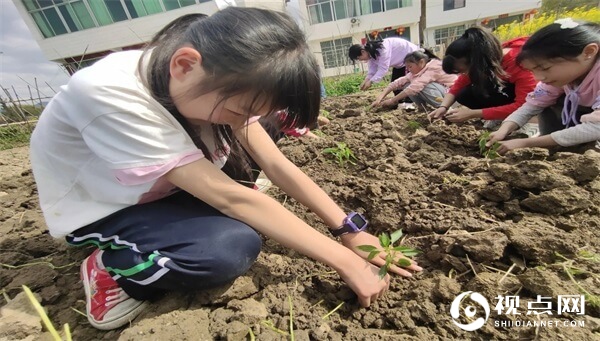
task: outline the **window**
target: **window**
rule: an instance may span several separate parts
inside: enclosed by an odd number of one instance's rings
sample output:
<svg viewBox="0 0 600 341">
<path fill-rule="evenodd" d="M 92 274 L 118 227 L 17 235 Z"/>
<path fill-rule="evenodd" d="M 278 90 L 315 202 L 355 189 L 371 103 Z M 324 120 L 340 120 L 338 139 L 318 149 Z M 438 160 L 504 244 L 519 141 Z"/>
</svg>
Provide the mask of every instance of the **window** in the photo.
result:
<svg viewBox="0 0 600 341">
<path fill-rule="evenodd" d="M 309 13 L 311 23 L 313 24 L 326 22 L 333 21 L 334 19 L 332 8 L 332 2 L 329 0 L 307 0 L 307 6 Z"/>
<path fill-rule="evenodd" d="M 443 6 L 443 10 L 446 11 L 460 8 L 464 8 L 466 5 L 466 0 L 444 0 Z"/>
<path fill-rule="evenodd" d="M 366 14 L 376 13 L 384 11 L 383 10 L 383 0 L 360 0 L 361 4 L 361 14 L 365 15 Z"/>
<path fill-rule="evenodd" d="M 444 44 L 447 46 L 452 42 L 457 39 L 464 33 L 465 29 L 465 25 L 460 25 L 458 26 L 448 27 L 435 30 L 434 34 L 435 44 L 437 45 Z"/>
<path fill-rule="evenodd" d="M 355 2 L 347 0 L 333 0 L 334 8 L 335 20 L 339 20 L 341 19 L 354 17 L 358 15 L 358 12 L 356 11 Z"/>
<path fill-rule="evenodd" d="M 412 0 L 385 0 L 385 9 L 386 11 L 399 8 L 412 6 Z"/>
<path fill-rule="evenodd" d="M 212 0 L 22 0 L 23 4 L 35 22 L 43 36 L 47 38 L 91 28 L 108 25 L 116 22 L 133 19 L 200 3 L 208 2 Z"/>
<path fill-rule="evenodd" d="M 351 36 L 346 38 L 337 39 L 329 41 L 325 41 L 320 43 L 321 47 L 322 56 L 325 68 L 331 68 L 344 66 L 349 65 L 350 61 L 347 54 L 349 48 L 352 44 L 352 40 Z"/>
<path fill-rule="evenodd" d="M 382 12 L 388 10 L 399 8 L 412 6 L 412 0 L 307 0 L 306 2 L 311 24 L 315 24 L 354 17 L 360 15 Z"/>
</svg>

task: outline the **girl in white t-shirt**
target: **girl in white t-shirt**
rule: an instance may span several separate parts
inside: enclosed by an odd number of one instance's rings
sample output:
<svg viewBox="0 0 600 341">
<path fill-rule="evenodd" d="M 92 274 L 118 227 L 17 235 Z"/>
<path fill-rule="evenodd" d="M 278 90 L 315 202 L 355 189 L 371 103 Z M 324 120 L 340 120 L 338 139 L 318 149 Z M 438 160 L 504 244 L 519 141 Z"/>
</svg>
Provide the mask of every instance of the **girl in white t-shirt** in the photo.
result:
<svg viewBox="0 0 600 341">
<path fill-rule="evenodd" d="M 82 262 L 81 273 L 86 294 L 88 319 L 95 328 L 112 329 L 128 323 L 145 307 L 145 302 L 165 291 L 204 289 L 230 282 L 248 270 L 260 251 L 261 239 L 257 232 L 334 268 L 357 295 L 361 305 L 368 306 L 389 288 L 389 276 L 379 279 L 378 270 L 386 262 L 384 253 L 369 261 L 367 254 L 356 249 L 360 245 L 378 245 L 378 238 L 364 231 L 367 222 L 359 215 L 345 213 L 329 196 L 283 155 L 257 120 L 283 109 L 287 110 L 287 123 L 300 127 L 309 126 L 317 120 L 320 103 L 318 66 L 299 27 L 286 14 L 253 8 L 230 7 L 209 17 L 193 14 L 175 20 L 157 34 L 145 51 L 128 51 L 115 53 L 76 73 L 54 98 L 42 114 L 31 141 L 31 161 L 39 192 L 41 206 L 51 234 L 75 245 L 95 244 L 99 248 Z M 238 172 L 250 173 L 242 150 L 247 151 L 274 184 L 322 218 L 334 235 L 343 231 L 340 244 L 316 231 L 269 196 L 240 184 L 221 170 L 226 161 Z M 406 270 L 392 265 L 391 272 L 405 276 L 422 269 L 413 262 Z"/>
</svg>

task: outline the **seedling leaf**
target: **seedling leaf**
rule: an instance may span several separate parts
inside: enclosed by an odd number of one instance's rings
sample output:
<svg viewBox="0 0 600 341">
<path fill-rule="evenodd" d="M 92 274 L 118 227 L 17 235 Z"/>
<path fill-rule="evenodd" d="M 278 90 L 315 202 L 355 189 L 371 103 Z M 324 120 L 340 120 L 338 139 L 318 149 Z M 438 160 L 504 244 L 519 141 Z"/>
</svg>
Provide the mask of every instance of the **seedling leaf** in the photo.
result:
<svg viewBox="0 0 600 341">
<path fill-rule="evenodd" d="M 384 265 L 380 267 L 379 276 L 382 280 L 388 272 L 391 265 L 395 263 L 402 267 L 409 267 L 412 263 L 407 257 L 412 257 L 421 252 L 419 250 L 405 246 L 394 246 L 393 244 L 402 238 L 402 230 L 391 232 L 391 235 L 385 232 L 380 234 L 378 238 L 382 249 L 378 249 L 371 245 L 362 245 L 357 247 L 361 250 L 369 252 L 368 259 L 371 260 L 382 252 L 385 254 L 385 261 Z M 394 260 L 398 258 L 398 262 Z M 373 251 L 366 251 L 371 250 Z"/>
<path fill-rule="evenodd" d="M 398 230 L 396 231 L 391 233 L 391 244 L 393 244 L 401 238 L 403 234 L 402 230 Z"/>
<path fill-rule="evenodd" d="M 389 247 L 390 245 L 390 238 L 388 234 L 384 232 L 379 237 L 380 244 L 385 248 Z"/>
<path fill-rule="evenodd" d="M 400 266 L 403 267 L 407 267 L 411 265 L 412 264 L 411 261 L 406 258 L 400 258 L 397 263 L 399 267 Z"/>
<path fill-rule="evenodd" d="M 379 250 L 375 250 L 377 251 L 373 251 L 369 253 L 368 258 L 370 260 L 371 260 L 377 256 L 380 252 Z"/>
<path fill-rule="evenodd" d="M 353 161 L 357 159 L 354 154 L 346 144 L 342 142 L 338 142 L 336 147 L 325 148 L 323 151 L 323 154 L 329 154 L 333 155 L 336 159 L 340 167 L 344 166 L 346 162 L 355 165 L 357 164 Z"/>
<path fill-rule="evenodd" d="M 389 266 L 390 265 L 386 263 L 385 265 L 380 268 L 378 274 L 381 280 L 382 279 L 386 276 L 386 275 L 388 271 Z"/>
<path fill-rule="evenodd" d="M 488 147 L 485 145 L 487 144 L 489 140 L 490 132 L 486 131 L 487 132 L 483 132 L 479 139 L 478 144 L 479 144 L 480 154 L 486 158 L 490 159 L 494 159 L 500 156 L 497 151 L 497 150 L 500 146 L 499 142 L 495 142 L 492 146 Z"/>
<path fill-rule="evenodd" d="M 375 246 L 369 245 L 361 245 L 357 247 L 360 250 L 365 252 L 369 252 L 378 251 L 378 250 Z"/>
</svg>

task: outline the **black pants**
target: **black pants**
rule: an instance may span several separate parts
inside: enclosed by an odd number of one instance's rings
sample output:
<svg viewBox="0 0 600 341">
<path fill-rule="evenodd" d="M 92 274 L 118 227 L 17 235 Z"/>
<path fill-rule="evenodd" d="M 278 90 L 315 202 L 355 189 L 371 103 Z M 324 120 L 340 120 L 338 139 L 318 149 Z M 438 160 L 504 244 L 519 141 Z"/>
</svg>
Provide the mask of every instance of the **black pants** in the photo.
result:
<svg viewBox="0 0 600 341">
<path fill-rule="evenodd" d="M 500 106 L 512 103 L 515 101 L 515 85 L 511 83 L 506 83 L 502 93 L 490 86 L 488 89 L 488 97 L 482 96 L 475 86 L 472 84 L 462 89 L 456 96 L 456 101 L 462 105 L 472 109 L 480 109 Z"/>
<path fill-rule="evenodd" d="M 390 83 L 401 77 L 405 76 L 406 74 L 406 67 L 402 67 L 400 68 L 393 68 L 392 71 L 391 79 Z M 400 102 L 405 102 L 409 103 L 412 102 L 407 96 L 404 100 Z M 393 92 L 395 96 L 399 94 L 402 90 L 395 90 Z"/>
<path fill-rule="evenodd" d="M 260 251 L 262 241 L 257 232 L 243 222 L 230 218 L 186 192 L 182 191 L 168 197 L 152 202 L 128 207 L 73 232 L 65 238 L 71 245 L 95 245 L 104 250 L 102 260 L 108 272 L 128 295 L 139 300 L 151 299 L 166 291 L 182 291 L 214 288 L 232 281 L 247 271 L 256 259 Z"/>
<path fill-rule="evenodd" d="M 573 122 L 569 122 L 569 126 L 564 125 L 562 119 L 562 111 L 564 104 L 565 94 L 558 99 L 556 104 L 550 107 L 544 109 L 538 116 L 538 120 L 540 135 L 547 135 L 567 128 L 573 126 Z M 577 111 L 575 116 L 578 123 L 580 122 L 581 116 L 593 112 L 593 109 L 590 107 L 578 106 Z"/>
</svg>

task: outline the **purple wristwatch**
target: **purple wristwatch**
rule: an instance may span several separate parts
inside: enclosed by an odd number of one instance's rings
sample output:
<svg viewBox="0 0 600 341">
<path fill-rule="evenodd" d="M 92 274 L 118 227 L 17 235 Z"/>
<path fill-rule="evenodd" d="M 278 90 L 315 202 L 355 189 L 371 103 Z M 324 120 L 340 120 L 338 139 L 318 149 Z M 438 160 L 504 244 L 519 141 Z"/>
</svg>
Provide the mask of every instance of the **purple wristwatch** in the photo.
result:
<svg viewBox="0 0 600 341">
<path fill-rule="evenodd" d="M 332 235 L 336 237 L 349 233 L 355 233 L 365 231 L 367 227 L 368 223 L 364 216 L 356 212 L 350 212 L 346 218 L 344 218 L 343 223 L 339 228 L 331 231 Z"/>
</svg>

